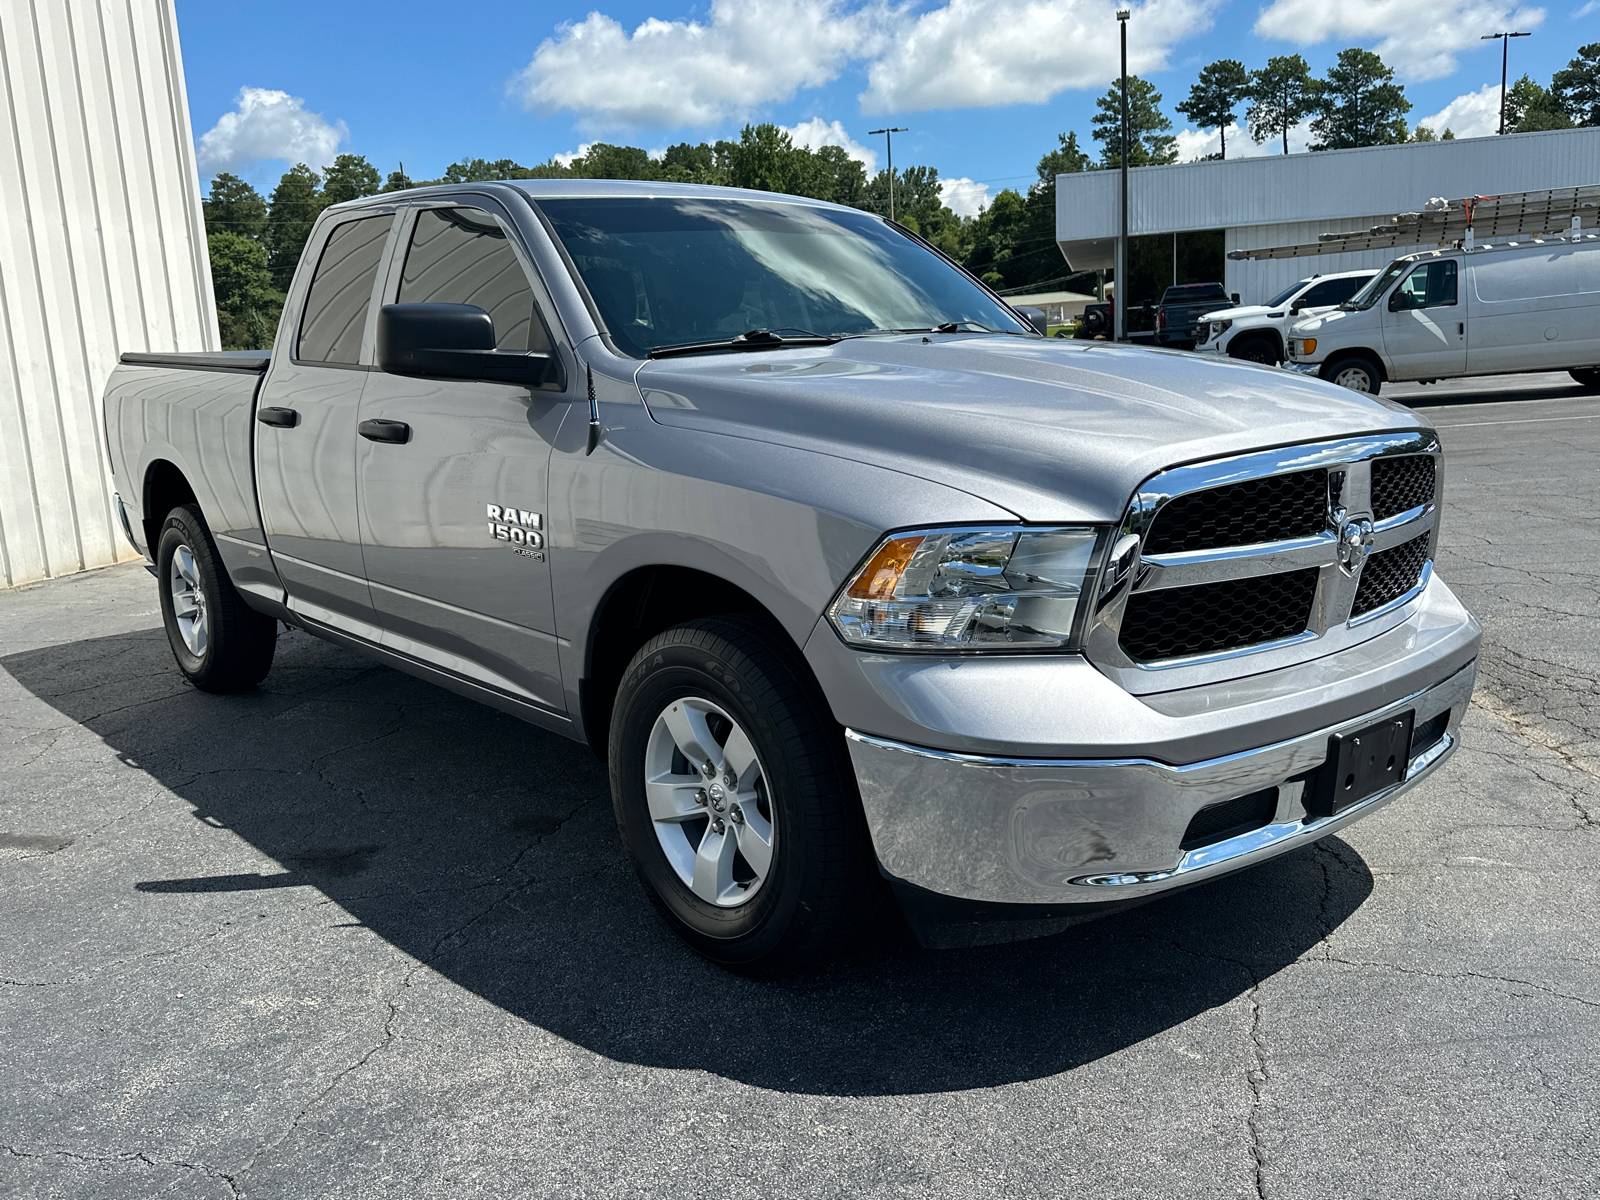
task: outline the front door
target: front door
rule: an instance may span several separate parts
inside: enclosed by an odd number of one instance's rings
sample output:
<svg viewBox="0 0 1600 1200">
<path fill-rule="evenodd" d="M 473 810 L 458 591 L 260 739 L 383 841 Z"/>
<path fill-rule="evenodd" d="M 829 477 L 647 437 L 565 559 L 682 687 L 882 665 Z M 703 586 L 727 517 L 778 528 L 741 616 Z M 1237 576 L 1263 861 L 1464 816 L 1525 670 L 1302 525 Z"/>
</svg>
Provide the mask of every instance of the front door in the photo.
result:
<svg viewBox="0 0 1600 1200">
<path fill-rule="evenodd" d="M 361 401 L 360 420 L 402 423 L 410 428 L 405 442 L 360 439 L 356 454 L 365 567 L 385 646 L 555 712 L 564 711 L 548 564 L 544 544 L 550 447 L 569 406 L 561 392 L 497 383 L 410 378 L 373 371 Z M 503 222 L 488 210 L 454 205 L 416 210 L 400 235 L 408 241 L 387 289 L 398 303 L 443 302 L 475 304 L 493 319 L 499 349 L 551 350 L 550 338 L 522 260 Z"/>
<path fill-rule="evenodd" d="M 321 247 L 290 344 L 276 348 L 257 408 L 293 409 L 292 424 L 255 424 L 258 501 L 275 566 L 289 593 L 289 606 L 316 622 L 366 637 L 377 633 L 365 574 L 357 513 L 355 467 L 358 407 L 367 375 L 363 345 L 376 278 L 395 215 L 392 211 L 335 224 Z"/>
<path fill-rule="evenodd" d="M 1447 377 L 1462 374 L 1466 368 L 1466 307 L 1459 302 L 1458 263 L 1452 259 L 1442 259 L 1419 263 L 1390 293 L 1384 314 L 1383 336 L 1390 377 L 1397 380 Z"/>
</svg>

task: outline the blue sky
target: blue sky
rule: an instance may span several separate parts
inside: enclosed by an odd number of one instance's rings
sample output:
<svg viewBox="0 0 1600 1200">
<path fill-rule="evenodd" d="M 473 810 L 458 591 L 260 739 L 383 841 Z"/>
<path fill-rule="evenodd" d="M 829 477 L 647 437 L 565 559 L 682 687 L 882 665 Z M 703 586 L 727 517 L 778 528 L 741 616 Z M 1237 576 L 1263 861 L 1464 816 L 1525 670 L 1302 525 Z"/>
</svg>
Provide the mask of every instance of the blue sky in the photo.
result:
<svg viewBox="0 0 1600 1200">
<path fill-rule="evenodd" d="M 430 177 L 461 157 L 511 158 L 530 165 L 599 139 L 652 147 L 735 135 L 745 121 L 771 120 L 816 140 L 848 141 L 881 154 L 882 140 L 866 133 L 887 123 L 911 127 L 896 139 L 896 162 L 935 165 L 944 178 L 974 181 L 959 198 L 968 207 L 1007 186 L 1025 186 L 1057 133 L 1074 128 L 1086 146 L 1094 100 L 1116 74 L 1114 4 L 1087 0 L 753 0 L 622 0 L 441 3 L 403 0 L 358 5 L 300 0 L 177 0 L 192 122 L 205 175 L 226 168 L 268 187 L 293 158 L 328 159 L 333 152 L 360 152 L 385 172 L 402 161 L 411 177 Z M 1477 34 L 1511 27 L 1535 32 L 1512 43 L 1511 79 L 1525 71 L 1544 83 L 1587 42 L 1600 40 L 1600 0 L 1559 0 L 1546 6 L 1467 0 L 1141 0 L 1130 25 L 1132 68 L 1157 82 L 1168 109 L 1185 95 L 1199 67 L 1219 57 L 1237 57 L 1253 68 L 1273 54 L 1301 52 L 1320 73 L 1346 45 L 1377 49 L 1396 69 L 1414 105 L 1411 121 L 1440 114 L 1459 134 L 1491 132 L 1500 68 L 1499 44 L 1477 41 Z M 1192 155 L 1208 148 L 1196 133 L 1181 144 Z M 1229 150 L 1250 149 L 1247 137 L 1230 136 Z"/>
</svg>

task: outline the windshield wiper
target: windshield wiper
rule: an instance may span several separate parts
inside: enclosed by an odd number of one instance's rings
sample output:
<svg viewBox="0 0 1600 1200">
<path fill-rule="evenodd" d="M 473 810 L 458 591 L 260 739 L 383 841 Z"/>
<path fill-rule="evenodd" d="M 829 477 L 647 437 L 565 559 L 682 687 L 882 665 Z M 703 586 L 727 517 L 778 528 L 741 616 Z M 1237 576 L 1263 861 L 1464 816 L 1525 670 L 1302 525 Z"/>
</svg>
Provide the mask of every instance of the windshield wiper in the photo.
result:
<svg viewBox="0 0 1600 1200">
<path fill-rule="evenodd" d="M 657 358 L 722 350 L 764 350 L 789 346 L 830 345 L 841 339 L 835 335 L 824 335 L 801 329 L 768 330 L 763 328 L 750 330 L 731 338 L 653 347 L 649 352 L 650 358 Z"/>
</svg>

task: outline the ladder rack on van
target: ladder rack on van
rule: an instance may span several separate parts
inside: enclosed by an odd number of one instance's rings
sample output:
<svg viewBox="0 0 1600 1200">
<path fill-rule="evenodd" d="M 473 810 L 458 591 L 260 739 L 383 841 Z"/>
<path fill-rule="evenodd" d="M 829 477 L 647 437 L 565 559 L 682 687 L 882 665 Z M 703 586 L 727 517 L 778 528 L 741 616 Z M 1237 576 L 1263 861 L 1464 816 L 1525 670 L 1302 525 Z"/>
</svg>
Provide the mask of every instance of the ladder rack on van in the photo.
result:
<svg viewBox="0 0 1600 1200">
<path fill-rule="evenodd" d="M 1482 240 L 1523 235 L 1582 235 L 1584 228 L 1600 225 L 1600 184 L 1577 187 L 1476 197 L 1453 201 L 1437 198 L 1428 202 L 1421 211 L 1397 214 L 1386 222 L 1364 230 L 1322 234 L 1315 243 L 1228 251 L 1229 260 L 1275 259 L 1391 248 L 1458 245 L 1471 250 Z"/>
</svg>

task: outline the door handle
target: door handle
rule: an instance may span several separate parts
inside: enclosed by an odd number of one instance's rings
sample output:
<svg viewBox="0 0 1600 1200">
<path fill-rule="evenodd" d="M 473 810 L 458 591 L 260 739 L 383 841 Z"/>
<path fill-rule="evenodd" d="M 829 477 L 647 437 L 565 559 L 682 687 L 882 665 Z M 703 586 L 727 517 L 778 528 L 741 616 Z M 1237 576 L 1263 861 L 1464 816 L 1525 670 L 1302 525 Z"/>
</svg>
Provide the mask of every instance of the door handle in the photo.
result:
<svg viewBox="0 0 1600 1200">
<path fill-rule="evenodd" d="M 362 437 L 372 441 L 403 444 L 410 440 L 411 428 L 406 422 L 384 419 L 369 419 L 359 423 L 358 431 Z"/>
<path fill-rule="evenodd" d="M 267 407 L 259 410 L 257 414 L 257 420 L 266 425 L 284 428 L 293 428 L 299 424 L 300 415 L 295 409 L 284 407 Z"/>
<path fill-rule="evenodd" d="M 1458 336 L 1464 336 L 1464 322 L 1458 322 Z"/>
</svg>

